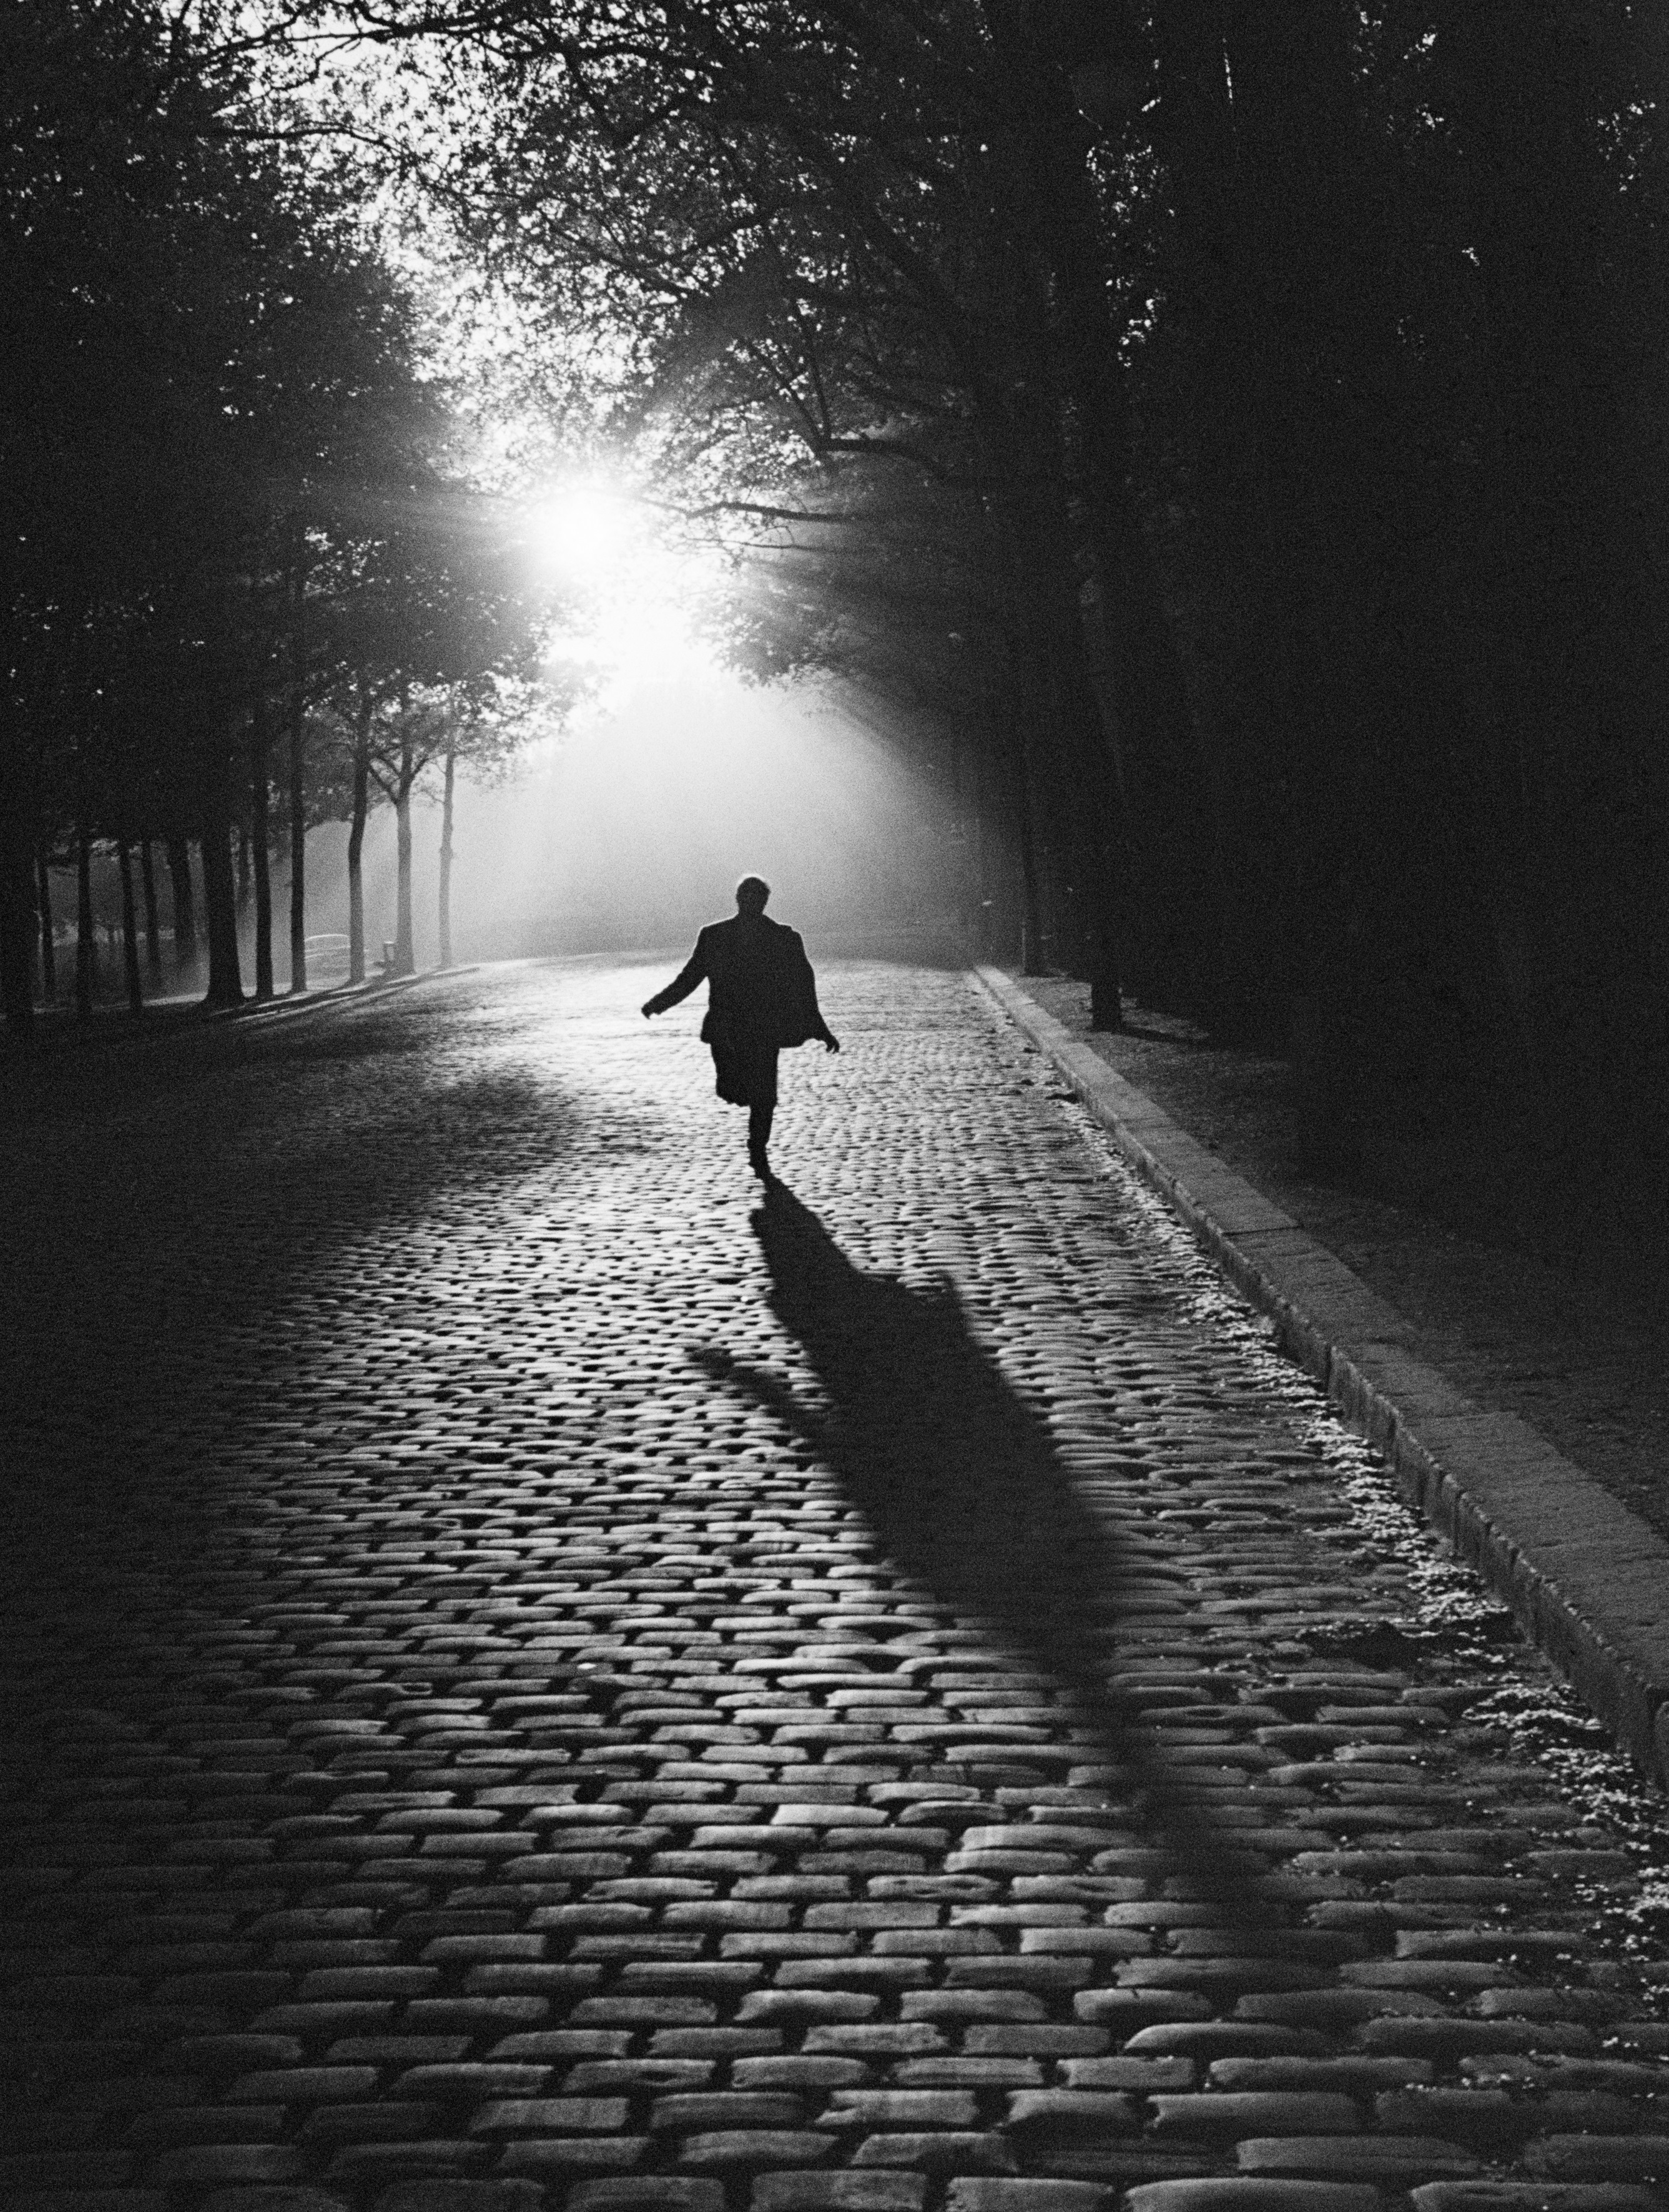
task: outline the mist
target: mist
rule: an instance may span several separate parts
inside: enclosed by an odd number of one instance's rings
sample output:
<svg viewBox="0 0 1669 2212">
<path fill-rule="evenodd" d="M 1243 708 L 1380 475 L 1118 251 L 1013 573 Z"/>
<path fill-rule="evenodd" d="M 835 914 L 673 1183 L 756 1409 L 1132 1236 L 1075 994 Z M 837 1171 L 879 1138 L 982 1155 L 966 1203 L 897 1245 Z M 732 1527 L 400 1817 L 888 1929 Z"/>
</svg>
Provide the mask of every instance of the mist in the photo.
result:
<svg viewBox="0 0 1669 2212">
<path fill-rule="evenodd" d="M 897 743 L 828 695 L 807 687 L 758 689 L 714 669 L 618 684 L 608 703 L 582 708 L 563 738 L 532 751 L 507 785 L 485 789 L 459 779 L 455 804 L 452 905 L 454 958 L 464 961 L 545 954 L 685 947 L 702 923 L 730 911 L 732 885 L 743 872 L 759 872 L 774 885 L 773 913 L 828 950 L 866 948 L 902 933 L 939 933 L 953 924 L 964 896 L 965 847 L 942 762 L 929 750 L 906 764 Z M 308 932 L 346 929 L 346 824 L 331 823 L 308 836 Z M 440 812 L 437 786 L 413 807 L 416 951 L 418 967 L 435 964 Z M 392 809 L 380 807 L 369 823 L 364 855 L 368 947 L 372 957 L 393 929 L 396 833 Z"/>
</svg>

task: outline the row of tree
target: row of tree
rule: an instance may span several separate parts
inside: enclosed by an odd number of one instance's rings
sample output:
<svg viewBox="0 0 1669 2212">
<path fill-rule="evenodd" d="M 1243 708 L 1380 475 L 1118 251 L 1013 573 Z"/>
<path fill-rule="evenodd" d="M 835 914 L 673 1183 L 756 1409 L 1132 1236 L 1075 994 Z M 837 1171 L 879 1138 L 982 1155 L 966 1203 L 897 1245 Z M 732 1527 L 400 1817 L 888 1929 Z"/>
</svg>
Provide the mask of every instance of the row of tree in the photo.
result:
<svg viewBox="0 0 1669 2212">
<path fill-rule="evenodd" d="M 1490 1031 L 1532 1083 L 1587 1111 L 1598 1086 L 1659 1112 L 1669 1068 L 1669 778 L 1662 738 L 1669 628 L 1661 550 L 1669 539 L 1669 193 L 1661 22 L 1634 0 L 382 0 L 360 15 L 365 37 L 425 67 L 452 160 L 443 184 L 474 245 L 553 334 L 611 331 L 623 411 L 683 507 L 751 550 L 722 621 L 741 656 L 763 670 L 833 666 L 966 733 L 994 829 L 1015 852 L 1026 946 L 1090 972 L 1106 1020 L 1124 982 L 1254 1035 L 1305 1022 L 1339 1058 L 1403 1066 L 1459 1030 Z"/>
<path fill-rule="evenodd" d="M 369 968 L 362 853 L 369 812 L 386 803 L 396 817 L 395 933 L 384 943 L 388 974 L 413 973 L 411 804 L 421 785 L 438 786 L 441 828 L 436 926 L 441 966 L 453 964 L 451 876 L 455 796 L 460 769 L 476 781 L 492 781 L 511 767 L 521 742 L 551 703 L 547 686 L 512 696 L 496 684 L 490 711 L 477 711 L 454 690 L 415 690 L 364 715 L 314 705 L 306 708 L 302 735 L 302 782 L 270 777 L 263 842 L 253 834 L 260 814 L 259 738 L 252 730 L 249 785 L 235 801 L 230 825 L 239 957 L 253 951 L 256 1001 L 273 996 L 275 891 L 289 891 L 290 988 L 302 993 L 318 982 L 309 950 L 323 918 L 309 909 L 306 875 L 298 887 L 293 870 L 308 831 L 337 822 L 347 828 L 346 962 L 348 981 L 363 981 Z M 98 1000 L 119 994 L 137 1012 L 149 996 L 201 989 L 204 981 L 198 887 L 206 876 L 200 843 L 182 831 L 162 839 L 71 836 L 58 848 L 44 836 L 36 855 L 35 909 L 40 997 L 53 1006 L 68 980 L 78 1012 L 86 1017 Z M 67 872 L 72 879 L 73 964 L 67 979 L 59 971 L 61 920 L 53 880 Z M 302 836 L 292 835 L 298 796 Z"/>
<path fill-rule="evenodd" d="M 379 781 L 399 816 L 401 868 L 396 967 L 411 967 L 410 799 L 429 762 L 492 763 L 528 728 L 548 602 L 507 508 L 472 491 L 459 465 L 449 394 L 427 369 L 417 302 L 380 245 L 362 174 L 321 146 L 304 114 L 263 91 L 224 24 L 130 0 L 67 0 L 53 9 L 9 10 L 0 28 L 0 590 L 5 624 L 0 679 L 0 981 L 9 1024 L 28 1027 L 37 943 L 49 946 L 48 864 L 68 859 L 78 883 L 78 1006 L 91 1008 L 93 854 L 114 851 L 127 917 L 129 990 L 138 991 L 134 852 L 148 901 L 151 843 L 169 855 L 177 921 L 193 913 L 186 846 L 200 849 L 210 1003 L 243 998 L 231 836 L 244 826 L 254 871 L 256 996 L 274 988 L 269 856 L 280 836 L 289 849 L 291 985 L 306 988 L 305 831 L 321 818 L 350 819 L 352 971 L 365 969 L 358 860 L 370 795 Z"/>
</svg>

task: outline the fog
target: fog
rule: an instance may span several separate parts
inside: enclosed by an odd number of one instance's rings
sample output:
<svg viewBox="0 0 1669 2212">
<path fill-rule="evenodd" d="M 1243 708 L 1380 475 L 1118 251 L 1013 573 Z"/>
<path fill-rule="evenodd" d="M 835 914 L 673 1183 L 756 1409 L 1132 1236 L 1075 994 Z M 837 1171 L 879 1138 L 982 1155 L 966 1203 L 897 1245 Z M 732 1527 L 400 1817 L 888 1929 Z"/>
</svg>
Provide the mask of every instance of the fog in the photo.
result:
<svg viewBox="0 0 1669 2212">
<path fill-rule="evenodd" d="M 454 957 L 460 961 L 527 955 L 683 947 L 703 922 L 730 910 L 730 886 L 750 869 L 774 885 L 773 913 L 831 951 L 949 926 L 964 896 L 965 857 L 951 799 L 931 750 L 915 765 L 851 710 L 807 688 L 755 689 L 719 671 L 686 665 L 677 673 L 616 683 L 610 701 L 582 708 L 560 740 L 538 747 L 508 785 L 484 789 L 460 779 L 456 798 L 452 905 Z M 309 836 L 308 932 L 346 930 L 346 824 L 331 823 Z M 414 806 L 414 920 L 418 966 L 437 960 L 438 787 Z M 395 840 L 393 811 L 382 806 L 372 815 L 365 843 L 366 936 L 371 958 L 394 927 Z M 287 983 L 284 906 L 275 875 L 275 946 L 280 989 Z"/>
</svg>

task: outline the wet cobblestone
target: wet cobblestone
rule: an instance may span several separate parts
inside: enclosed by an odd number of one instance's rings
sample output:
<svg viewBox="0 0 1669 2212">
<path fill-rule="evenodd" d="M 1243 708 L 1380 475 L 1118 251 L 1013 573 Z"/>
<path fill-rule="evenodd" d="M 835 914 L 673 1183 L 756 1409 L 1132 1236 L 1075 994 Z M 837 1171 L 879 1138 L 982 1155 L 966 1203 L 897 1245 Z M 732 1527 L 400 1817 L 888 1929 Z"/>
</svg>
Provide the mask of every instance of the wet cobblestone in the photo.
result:
<svg viewBox="0 0 1669 2212">
<path fill-rule="evenodd" d="M 170 1059 L 113 1055 L 19 1091 L 5 1111 L 8 1522 L 0 1654 L 7 1735 L 0 1964 L 0 2203 L 50 2212 L 1198 2212 L 1212 2207 L 1605 2212 L 1669 2203 L 1669 1874 L 1659 1814 L 1488 1597 L 1411 1525 L 1374 1462 L 965 978 L 880 963 L 834 969 L 825 997 L 846 1053 L 789 1061 L 777 1152 L 788 1190 L 762 1206 L 691 1030 L 638 1020 L 643 975 L 589 966 L 507 968 L 265 1033 L 215 1032 Z"/>
</svg>

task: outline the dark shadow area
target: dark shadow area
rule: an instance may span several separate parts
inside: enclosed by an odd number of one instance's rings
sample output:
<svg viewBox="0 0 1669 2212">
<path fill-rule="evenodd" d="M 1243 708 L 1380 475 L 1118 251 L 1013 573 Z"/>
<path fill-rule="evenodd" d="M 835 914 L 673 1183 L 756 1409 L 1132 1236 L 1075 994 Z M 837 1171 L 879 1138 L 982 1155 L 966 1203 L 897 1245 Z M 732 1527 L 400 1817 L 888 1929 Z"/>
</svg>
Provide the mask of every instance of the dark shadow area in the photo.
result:
<svg viewBox="0 0 1669 2212">
<path fill-rule="evenodd" d="M 1213 1838 L 1209 1809 L 1163 1762 L 1135 1696 L 1108 1683 L 1121 1589 L 1132 1577 L 1116 1535 L 1081 1499 L 1044 1424 L 976 1340 L 948 1281 L 924 1291 L 854 1265 L 814 1213 L 777 1182 L 752 1218 L 771 1279 L 770 1309 L 806 1352 L 828 1407 L 810 1407 L 771 1371 L 705 1346 L 692 1355 L 712 1377 L 753 1398 L 818 1456 L 871 1528 L 878 1552 L 965 1625 L 981 1626 L 1025 1668 L 1041 1670 L 1068 1698 L 1060 1717 L 1084 1732 L 1083 1764 L 1115 1766 L 1125 1778 L 1109 1794 L 1131 1808 L 1142 1840 L 1171 1854 L 1177 1872 L 1222 1892 L 1228 1908 L 1243 1917 L 1258 1914 L 1245 1880 L 1257 1868 L 1235 1842 Z"/>
<path fill-rule="evenodd" d="M 1125 1018 L 1120 1022 L 1118 1033 L 1127 1037 L 1162 1044 L 1180 1050 L 1206 1051 L 1212 1048 L 1212 1040 L 1203 1033 L 1185 1031 L 1180 1023 L 1169 1030 L 1149 1025 Z"/>
<path fill-rule="evenodd" d="M 143 1115 L 157 1104 L 186 1101 L 197 1085 L 247 1069 L 269 1067 L 278 1073 L 318 1060 L 381 1060 L 423 1052 L 431 1039 L 423 1019 L 401 1018 L 405 1012 L 431 1018 L 434 1004 L 375 1006 L 361 1001 L 342 1007 L 308 1006 L 295 1017 L 259 1018 L 223 1014 L 207 1018 L 198 1006 L 119 1017 L 81 1030 L 66 1023 L 62 1032 L 11 1051 L 0 1089 L 0 1140 L 34 1122 L 50 1129 L 115 1114 Z"/>
<path fill-rule="evenodd" d="M 114 2184 L 160 2154 L 130 2142 L 131 2110 L 102 2101 L 106 2075 L 180 2072 L 176 2039 L 242 2030 L 299 1979 L 253 1928 L 265 1897 L 294 1904 L 359 1865 L 326 1863 L 308 1816 L 363 1777 L 369 1718 L 385 1714 L 394 1760 L 429 1742 L 428 1700 L 474 1652 L 337 1643 L 347 1606 L 398 1585 L 423 1620 L 429 1588 L 481 1595 L 460 1537 L 482 1479 L 473 1447 L 514 1382 L 492 1364 L 491 1323 L 510 1304 L 469 1245 L 513 1240 L 533 1209 L 576 1205 L 575 1161 L 597 1156 L 594 1110 L 539 1047 L 549 1007 L 500 995 L 479 1021 L 411 1001 L 269 1033 L 205 1025 L 174 1054 L 88 1052 L 0 1097 L 0 2161 L 85 2148 L 94 2179 Z M 447 1400 L 421 1399 L 420 1347 L 432 1335 L 463 1387 Z M 186 1889 L 215 1951 L 180 1949 Z M 190 1972 L 213 1963 L 260 1969 L 220 1983 Z M 611 1105 L 611 1135 L 651 1123 Z M 399 1557 L 376 1580 L 384 1541 Z"/>
<path fill-rule="evenodd" d="M 0 1489 L 0 1583 L 27 1591 L 34 1558 L 71 1540 L 116 1557 L 124 1540 L 166 1557 L 169 1527 L 186 1537 L 200 1518 L 236 1510 L 226 1445 L 273 1411 L 305 1369 L 363 1346 L 374 1360 L 379 1317 L 356 1292 L 351 1255 L 365 1238 L 397 1234 L 466 1190 L 472 1213 L 491 1213 L 509 1186 L 562 1160 L 581 1109 L 530 1067 L 438 1043 L 431 1021 L 414 1006 L 262 1036 L 222 1028 L 180 1057 L 97 1055 L 8 1100 L 0 1127 L 9 1164 L 0 1198 L 0 1381 L 6 1411 L 6 1477 Z M 186 1542 L 167 1571 L 189 1582 L 194 1554 Z M 395 1286 L 421 1310 L 423 1283 L 413 1277 Z"/>
</svg>

